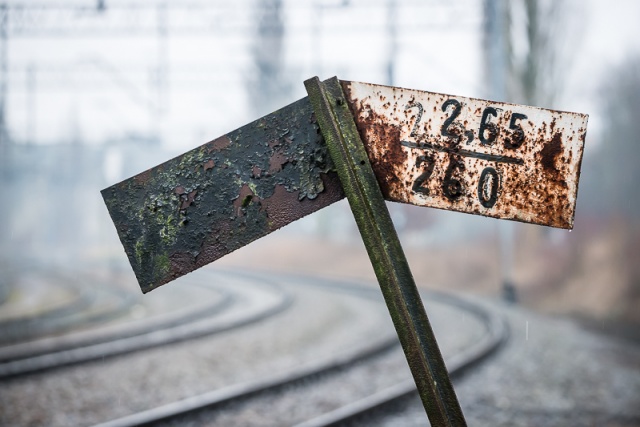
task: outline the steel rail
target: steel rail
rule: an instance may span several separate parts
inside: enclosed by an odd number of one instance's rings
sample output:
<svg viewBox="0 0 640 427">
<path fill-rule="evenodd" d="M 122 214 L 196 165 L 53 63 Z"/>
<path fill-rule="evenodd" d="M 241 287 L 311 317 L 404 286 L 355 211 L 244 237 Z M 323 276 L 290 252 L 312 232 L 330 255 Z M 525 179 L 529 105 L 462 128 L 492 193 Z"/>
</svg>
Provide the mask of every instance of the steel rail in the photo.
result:
<svg viewBox="0 0 640 427">
<path fill-rule="evenodd" d="M 452 379 L 460 378 L 462 375 L 497 351 L 508 339 L 509 333 L 508 326 L 503 318 L 494 313 L 487 311 L 468 301 L 445 294 L 432 294 L 429 299 L 448 303 L 468 310 L 487 326 L 488 332 L 479 342 L 459 352 L 449 359 L 447 363 L 449 374 Z M 293 427 L 334 427 L 358 420 L 392 403 L 416 394 L 417 392 L 415 381 L 407 380 L 389 387 L 371 395 L 296 425 Z"/>
<path fill-rule="evenodd" d="M 148 410 L 94 426 L 97 427 L 128 427 L 149 425 L 174 418 L 207 408 L 211 408 L 225 403 L 241 401 L 264 392 L 274 391 L 286 386 L 320 375 L 347 368 L 355 364 L 392 348 L 397 344 L 397 338 L 390 334 L 377 342 L 369 344 L 365 348 L 309 363 L 292 370 L 257 380 L 250 381 L 215 390 Z"/>
<path fill-rule="evenodd" d="M 188 398 L 96 425 L 95 427 L 128 427 L 150 425 L 163 421 L 174 419 L 200 410 L 212 408 L 223 404 L 245 400 L 262 393 L 274 391 L 305 380 L 344 369 L 394 348 L 398 344 L 397 335 L 390 333 L 386 335 L 382 334 L 377 340 L 368 342 L 363 346 L 328 357 L 312 361 L 296 368 L 266 377 L 218 389 Z M 329 287 L 334 291 L 345 293 L 368 299 L 379 299 L 379 294 L 376 289 L 353 283 L 340 282 L 337 284 L 330 281 L 315 281 L 305 276 L 289 275 L 275 275 L 281 278 L 286 277 L 293 278 L 306 285 L 325 288 Z M 264 275 L 250 272 L 233 272 L 233 274 L 257 280 L 263 280 Z"/>
<path fill-rule="evenodd" d="M 228 307 L 232 300 L 232 295 L 222 289 L 218 289 L 205 286 L 191 285 L 205 288 L 215 292 L 220 295 L 219 299 L 179 309 L 168 313 L 142 318 L 137 320 L 105 325 L 87 330 L 73 331 L 60 336 L 47 336 L 31 341 L 22 342 L 10 345 L 0 346 L 0 363 L 23 359 L 75 349 L 145 334 L 151 332 L 176 326 L 201 318 L 212 315 Z M 78 326 L 86 326 L 86 323 L 82 323 Z"/>
<path fill-rule="evenodd" d="M 63 331 L 73 324 L 73 317 L 91 307 L 94 299 L 91 294 L 72 279 L 60 277 L 49 272 L 46 280 L 49 285 L 53 284 L 61 289 L 68 291 L 72 294 L 72 298 L 63 304 L 49 307 L 38 313 L 28 313 L 9 319 L 0 320 L 0 329 L 4 332 L 0 338 L 0 345 L 10 344 L 20 339 L 31 338 L 37 338 L 44 335 Z M 41 279 L 37 276 L 45 276 L 42 271 L 36 271 L 36 278 Z"/>
<path fill-rule="evenodd" d="M 254 323 L 281 312 L 291 306 L 294 297 L 280 289 L 273 284 L 263 280 L 260 286 L 267 286 L 278 293 L 278 300 L 273 304 L 265 308 L 244 314 L 235 320 L 221 321 L 215 317 L 220 311 L 216 309 L 211 317 L 179 324 L 162 329 L 149 331 L 138 335 L 121 337 L 98 343 L 33 356 L 0 364 L 0 378 L 8 378 L 61 367 L 124 354 L 210 335 Z"/>
<path fill-rule="evenodd" d="M 398 344 L 397 336 L 391 335 L 387 338 L 382 339 L 363 348 L 331 358 L 313 362 L 295 369 L 269 377 L 230 386 L 205 393 L 96 425 L 95 427 L 126 427 L 143 426 L 176 419 L 200 411 L 214 408 L 233 402 L 240 402 L 265 393 L 274 392 L 309 379 L 342 371 L 393 348 Z M 476 304 L 452 295 L 428 292 L 429 299 L 463 309 L 475 316 L 486 327 L 487 332 L 480 341 L 453 356 L 448 364 L 451 368 L 451 375 L 457 377 L 489 356 L 505 342 L 508 336 L 506 325 L 500 316 L 490 312 Z M 416 392 L 415 383 L 410 379 L 375 395 L 308 421 L 310 426 L 336 425 L 343 421 L 348 421 L 388 403 Z M 377 298 L 378 290 L 353 283 L 327 281 L 321 282 L 317 280 L 294 274 L 294 277 L 302 283 L 313 286 L 321 286 L 359 294 L 364 297 Z M 251 278 L 251 273 L 244 273 Z"/>
<path fill-rule="evenodd" d="M 7 302 L 11 294 L 14 287 L 15 275 L 15 267 L 11 266 L 7 263 L 0 263 L 0 308 Z"/>
</svg>

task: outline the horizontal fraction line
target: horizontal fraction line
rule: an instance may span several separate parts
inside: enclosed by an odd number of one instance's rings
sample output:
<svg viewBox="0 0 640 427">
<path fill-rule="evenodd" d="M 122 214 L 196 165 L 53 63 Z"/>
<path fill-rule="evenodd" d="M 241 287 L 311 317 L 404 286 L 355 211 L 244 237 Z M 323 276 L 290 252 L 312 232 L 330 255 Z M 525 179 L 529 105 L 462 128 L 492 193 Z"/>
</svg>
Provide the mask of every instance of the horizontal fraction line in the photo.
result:
<svg viewBox="0 0 640 427">
<path fill-rule="evenodd" d="M 462 149 L 441 146 L 428 143 L 419 143 L 408 141 L 401 141 L 401 145 L 410 148 L 427 150 L 430 149 L 441 152 L 456 154 L 467 157 L 477 158 L 479 159 L 498 162 L 512 164 L 523 165 L 524 161 L 521 159 L 513 157 L 476 152 Z"/>
</svg>

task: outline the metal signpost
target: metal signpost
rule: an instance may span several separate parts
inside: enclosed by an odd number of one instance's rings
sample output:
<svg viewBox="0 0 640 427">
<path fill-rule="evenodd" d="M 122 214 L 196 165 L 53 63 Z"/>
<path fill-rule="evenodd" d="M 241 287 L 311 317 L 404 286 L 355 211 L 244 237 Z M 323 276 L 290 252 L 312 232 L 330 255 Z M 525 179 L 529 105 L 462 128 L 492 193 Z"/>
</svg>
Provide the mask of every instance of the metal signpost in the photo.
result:
<svg viewBox="0 0 640 427">
<path fill-rule="evenodd" d="M 309 96 L 167 162 L 104 190 L 103 196 L 143 293 L 207 264 L 291 222 L 347 196 L 402 345 L 428 417 L 434 426 L 461 426 L 466 424 L 436 341 L 384 201 L 388 200 L 572 229 L 580 166 L 586 132 L 586 115 L 383 86 L 330 79 L 323 83 L 316 78 L 304 82 Z"/>
</svg>

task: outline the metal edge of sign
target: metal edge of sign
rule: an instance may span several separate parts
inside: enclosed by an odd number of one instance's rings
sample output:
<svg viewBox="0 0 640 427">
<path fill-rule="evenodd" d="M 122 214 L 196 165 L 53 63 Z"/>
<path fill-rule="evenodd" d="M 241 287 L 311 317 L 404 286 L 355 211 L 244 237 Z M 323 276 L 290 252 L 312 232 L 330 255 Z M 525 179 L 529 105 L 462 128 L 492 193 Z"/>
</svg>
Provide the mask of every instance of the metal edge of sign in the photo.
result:
<svg viewBox="0 0 640 427">
<path fill-rule="evenodd" d="M 568 229 L 573 227 L 580 169 L 586 135 L 587 115 L 402 88 L 356 82 L 342 81 L 342 85 L 381 188 L 387 200 Z"/>
<path fill-rule="evenodd" d="M 268 115 L 166 162 L 103 190 L 102 194 L 121 241 L 141 288 L 145 293 L 211 262 L 290 223 L 337 201 L 345 196 L 327 152 L 308 98 L 304 98 Z"/>
</svg>

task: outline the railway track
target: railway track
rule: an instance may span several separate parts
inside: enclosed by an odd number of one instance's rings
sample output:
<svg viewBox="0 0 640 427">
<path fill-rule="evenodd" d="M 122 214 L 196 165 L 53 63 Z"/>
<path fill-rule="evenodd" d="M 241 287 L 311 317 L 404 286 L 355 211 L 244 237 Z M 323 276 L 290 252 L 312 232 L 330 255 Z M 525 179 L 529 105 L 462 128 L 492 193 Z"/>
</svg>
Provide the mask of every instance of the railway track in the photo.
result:
<svg viewBox="0 0 640 427">
<path fill-rule="evenodd" d="M 297 427 L 315 427 L 339 425 L 357 419 L 404 398 L 416 393 L 415 385 L 408 371 L 395 334 L 388 333 L 379 336 L 375 341 L 357 344 L 348 350 L 272 375 L 217 389 L 129 415 L 99 425 L 99 427 L 117 427 L 154 425 L 291 425 L 291 419 L 303 417 L 303 421 L 293 422 Z M 507 329 L 501 318 L 466 300 L 449 295 L 429 293 L 425 295 L 426 301 L 447 306 L 473 319 L 483 330 L 478 339 L 466 344 L 445 358 L 452 377 L 457 377 L 494 352 L 507 337 Z M 305 400 L 302 396 L 314 394 L 313 390 L 321 390 L 344 386 L 349 377 L 358 376 L 365 377 L 355 381 L 368 382 L 367 376 L 392 369 L 400 373 L 398 379 L 372 393 L 355 393 L 325 405 L 331 409 L 308 415 L 295 415 L 290 419 L 273 419 L 273 408 L 280 405 L 290 408 L 281 410 L 286 418 L 302 405 L 323 407 L 322 396 Z M 299 277 L 292 280 L 307 286 L 321 287 L 332 292 L 348 293 L 363 298 L 379 299 L 379 291 L 375 288 Z M 257 418 L 251 419 L 251 412 L 260 410 L 254 408 L 267 408 L 269 420 Z M 280 404 L 289 399 L 289 404 Z"/>
<path fill-rule="evenodd" d="M 0 347 L 0 378 L 8 378 L 114 356 L 120 355 L 217 333 L 258 321 L 285 309 L 291 302 L 291 297 L 276 286 L 264 281 L 260 283 L 252 282 L 236 277 L 214 275 L 206 272 L 192 275 L 191 279 L 183 281 L 183 286 L 199 287 L 206 292 L 198 296 L 203 301 L 179 309 L 136 320 L 111 323 L 104 326 L 62 335 L 4 346 Z M 122 297 L 124 307 L 118 309 L 122 312 L 131 306 L 130 298 Z M 37 323 L 38 318 L 29 318 L 28 323 Z M 96 316 L 75 316 L 88 318 L 93 322 Z M 64 313 L 70 312 L 70 308 L 66 306 Z M 49 318 L 38 321 L 46 322 Z"/>
<path fill-rule="evenodd" d="M 487 331 L 486 335 L 475 343 L 446 359 L 447 368 L 452 379 L 459 377 L 489 356 L 501 346 L 508 338 L 508 331 L 507 324 L 501 317 L 482 308 L 464 299 L 444 294 L 431 294 L 424 297 L 447 303 L 467 310 L 485 325 Z M 374 413 L 395 402 L 417 393 L 415 382 L 410 378 L 387 388 L 341 407 L 300 423 L 295 424 L 295 427 L 323 427 L 336 426 L 361 419 Z"/>
<path fill-rule="evenodd" d="M 100 323 L 122 315 L 133 305 L 135 299 L 113 287 L 100 287 L 92 290 L 78 281 L 76 277 L 54 273 L 50 271 L 36 269 L 20 278 L 20 282 L 7 291 L 7 299 L 11 298 L 11 304 L 5 304 L 0 314 L 0 328 L 3 332 L 0 337 L 0 345 L 9 345 L 26 340 L 32 340 L 44 336 L 63 333 L 73 329 L 79 324 L 87 325 Z"/>
<path fill-rule="evenodd" d="M 111 321 L 102 326 L 0 347 L 0 381 L 4 382 L 0 402 L 0 425 L 90 425 L 109 419 L 103 426 L 164 425 L 333 425 L 365 415 L 416 392 L 378 287 L 304 277 L 263 275 L 245 272 L 223 272 L 205 269 L 184 279 L 182 288 L 194 291 L 178 310 L 159 303 L 146 318 Z M 427 294 L 425 301 L 441 345 L 446 360 L 454 376 L 467 369 L 498 346 L 506 331 L 499 318 L 459 298 L 437 294 Z M 53 406 L 45 396 L 68 396 Z M 157 290 L 140 301 L 150 301 L 162 294 Z M 167 298 L 175 304 L 182 291 Z M 67 407 L 86 409 L 65 412 Z M 156 385 L 149 389 L 149 378 Z M 459 330 L 451 334 L 451 325 Z"/>
<path fill-rule="evenodd" d="M 106 423 L 126 425 L 213 426 L 241 425 L 245 426 L 424 425 L 426 418 L 398 344 L 380 293 L 375 285 L 359 286 L 302 277 L 269 275 L 269 286 L 288 295 L 290 302 L 284 309 L 259 321 L 181 342 L 161 344 L 115 357 L 107 357 L 0 378 L 0 425 L 49 427 Z M 519 307 L 488 300 L 467 304 L 464 299 L 444 295 L 424 294 L 425 305 L 469 423 L 489 426 L 534 425 L 638 425 L 637 392 L 640 379 L 637 369 L 638 346 L 587 333 L 568 319 L 549 318 Z M 172 304 L 145 307 L 160 325 L 164 313 L 179 318 L 190 310 L 227 299 L 225 289 L 193 286 L 200 294 L 178 292 L 163 300 Z M 228 291 L 266 281 L 262 275 L 210 271 L 219 280 L 234 278 L 238 280 Z M 243 296 L 232 297 L 226 307 L 243 308 Z M 474 364 L 493 353 L 488 362 L 474 368 Z M 501 316 L 509 324 L 509 341 L 501 347 L 508 333 Z M 151 301 L 157 292 L 138 300 Z M 223 308 L 212 318 L 229 312 Z"/>
</svg>

